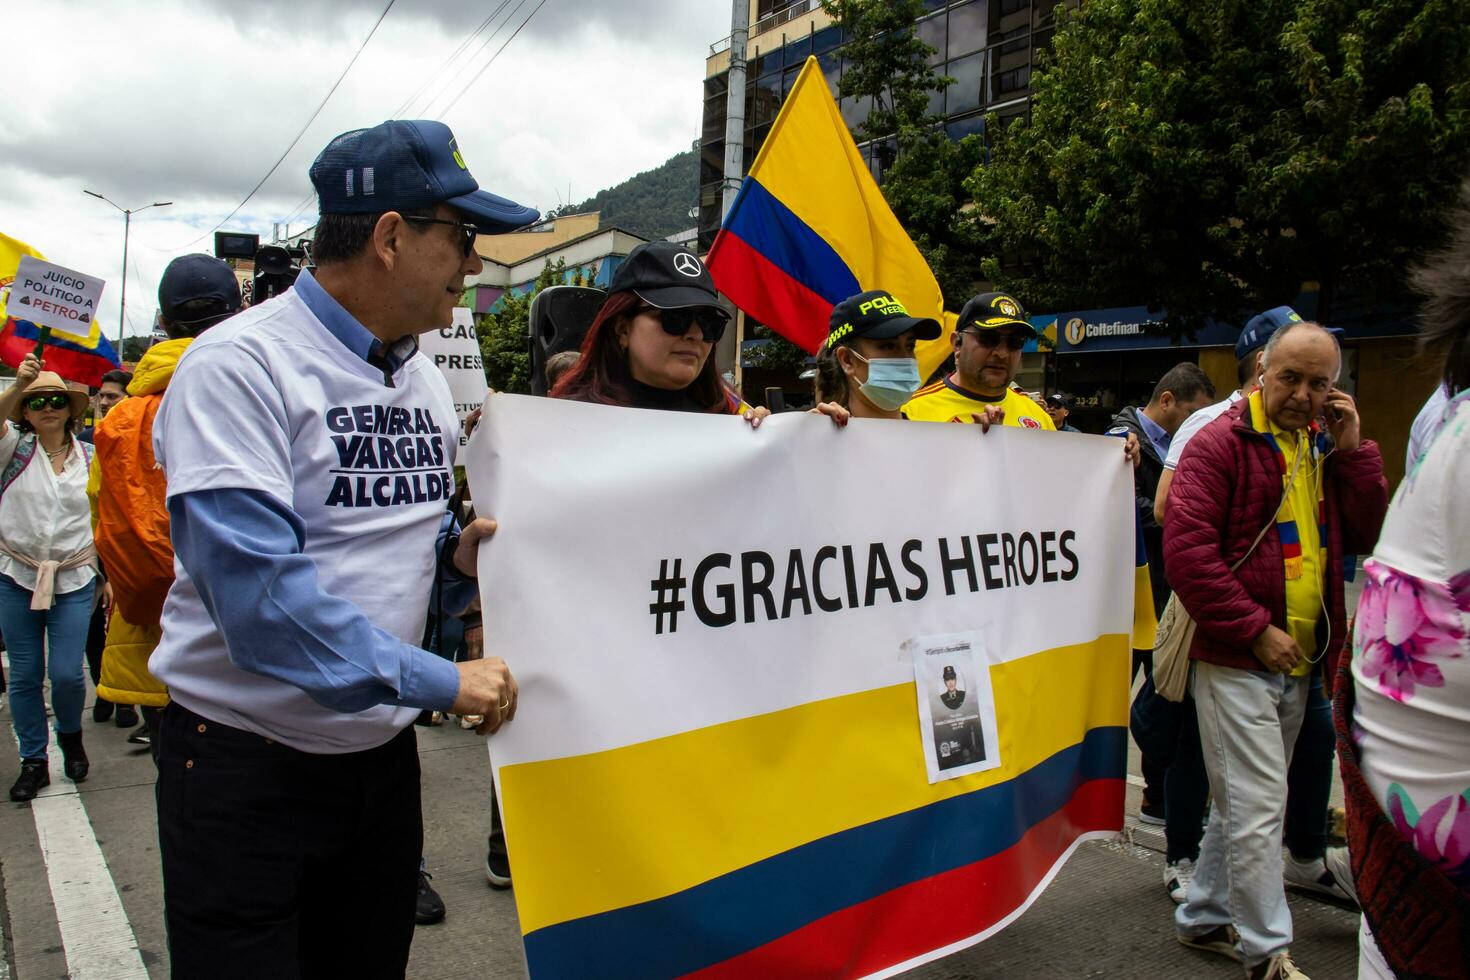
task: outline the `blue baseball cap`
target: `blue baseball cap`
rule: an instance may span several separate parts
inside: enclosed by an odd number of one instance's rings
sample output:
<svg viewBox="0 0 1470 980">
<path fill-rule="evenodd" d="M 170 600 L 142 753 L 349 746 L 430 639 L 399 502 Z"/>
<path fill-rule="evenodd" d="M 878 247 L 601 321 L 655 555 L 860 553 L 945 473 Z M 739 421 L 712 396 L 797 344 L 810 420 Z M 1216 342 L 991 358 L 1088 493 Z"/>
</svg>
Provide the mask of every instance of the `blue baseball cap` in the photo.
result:
<svg viewBox="0 0 1470 980">
<path fill-rule="evenodd" d="M 204 253 L 193 253 L 174 258 L 167 266 L 161 278 L 158 291 L 158 301 L 162 316 L 175 323 L 187 324 L 239 312 L 242 302 L 241 288 L 234 272 L 224 261 Z M 201 317 L 196 310 L 193 320 L 183 319 L 188 315 L 183 309 L 183 304 L 196 300 L 209 300 L 211 305 Z"/>
<path fill-rule="evenodd" d="M 1289 324 L 1302 322 L 1302 318 L 1295 310 L 1288 306 L 1280 306 L 1261 313 L 1247 321 L 1235 346 L 1235 354 L 1237 361 L 1242 360 L 1265 346 L 1273 334 Z M 1342 328 L 1326 327 L 1327 331 L 1340 341 L 1345 332 Z"/>
<path fill-rule="evenodd" d="M 433 120 L 390 120 L 371 128 L 357 129 L 338 136 L 321 152 L 310 168 L 310 177 L 317 192 L 321 214 L 357 214 L 428 209 L 443 201 L 465 214 L 479 233 L 511 232 L 538 219 L 538 211 L 482 190 L 469 172 L 449 127 Z"/>
</svg>

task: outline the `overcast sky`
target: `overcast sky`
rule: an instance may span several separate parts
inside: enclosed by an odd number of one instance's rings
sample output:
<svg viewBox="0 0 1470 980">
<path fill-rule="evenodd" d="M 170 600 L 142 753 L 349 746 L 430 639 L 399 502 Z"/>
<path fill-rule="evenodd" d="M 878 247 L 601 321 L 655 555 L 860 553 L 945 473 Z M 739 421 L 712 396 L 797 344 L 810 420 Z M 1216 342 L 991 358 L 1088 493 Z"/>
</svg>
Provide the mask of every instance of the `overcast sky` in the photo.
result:
<svg viewBox="0 0 1470 980">
<path fill-rule="evenodd" d="M 240 203 L 284 151 L 361 44 L 388 0 L 6 0 L 4 17 L 8 76 L 14 81 L 0 133 L 0 230 L 35 247 L 53 261 L 106 279 L 100 322 L 115 343 L 121 287 L 123 216 L 83 188 L 135 210 L 156 200 L 174 203 L 133 216 L 129 255 L 127 333 L 145 333 L 152 323 L 159 274 L 173 255 L 212 249 L 211 229 Z M 453 101 L 539 0 L 398 0 L 322 112 L 272 177 L 224 228 L 270 235 L 273 225 L 295 212 L 292 229 L 303 230 L 316 216 L 307 171 L 316 154 L 336 134 L 392 118 L 439 118 L 450 126 L 480 187 L 542 210 L 584 199 L 688 148 L 700 129 L 703 69 L 709 44 L 728 34 L 730 6 L 723 0 L 549 0 L 457 102 Z M 450 57 L 497 7 L 501 15 L 455 59 Z M 508 14 L 513 19 L 485 44 Z"/>
</svg>

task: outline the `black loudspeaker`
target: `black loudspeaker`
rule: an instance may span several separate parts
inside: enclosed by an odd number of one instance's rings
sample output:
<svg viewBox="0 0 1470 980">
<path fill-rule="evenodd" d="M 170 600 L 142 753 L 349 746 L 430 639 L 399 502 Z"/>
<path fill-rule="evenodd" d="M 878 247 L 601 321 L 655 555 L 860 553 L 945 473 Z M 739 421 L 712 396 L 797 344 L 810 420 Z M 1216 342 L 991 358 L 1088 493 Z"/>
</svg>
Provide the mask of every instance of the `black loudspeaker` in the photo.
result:
<svg viewBox="0 0 1470 980">
<path fill-rule="evenodd" d="M 529 313 L 529 347 L 531 362 L 531 393 L 542 397 L 548 393 L 544 366 L 551 356 L 560 352 L 578 350 L 592 322 L 608 295 L 602 289 L 563 285 L 544 288 L 533 298 Z"/>
</svg>

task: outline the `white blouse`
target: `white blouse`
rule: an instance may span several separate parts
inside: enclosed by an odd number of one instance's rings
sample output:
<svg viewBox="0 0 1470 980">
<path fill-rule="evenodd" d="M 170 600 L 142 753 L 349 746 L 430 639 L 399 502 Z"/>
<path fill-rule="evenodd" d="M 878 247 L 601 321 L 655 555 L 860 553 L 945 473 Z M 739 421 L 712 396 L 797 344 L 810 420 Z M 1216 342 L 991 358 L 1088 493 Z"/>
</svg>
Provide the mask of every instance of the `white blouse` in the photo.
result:
<svg viewBox="0 0 1470 980">
<path fill-rule="evenodd" d="M 0 538 L 9 550 L 37 560 L 64 560 L 93 542 L 89 502 L 86 491 L 88 472 L 82 452 L 74 440 L 60 475 L 55 473 L 39 443 L 33 457 L 19 477 L 0 496 Z M 59 595 L 85 587 L 96 574 L 91 565 L 57 572 L 54 593 Z M 0 554 L 0 572 L 24 588 L 34 590 L 36 583 L 35 569 Z M 0 470 L 11 460 L 21 435 L 15 425 L 5 421 L 5 433 L 0 438 Z"/>
</svg>

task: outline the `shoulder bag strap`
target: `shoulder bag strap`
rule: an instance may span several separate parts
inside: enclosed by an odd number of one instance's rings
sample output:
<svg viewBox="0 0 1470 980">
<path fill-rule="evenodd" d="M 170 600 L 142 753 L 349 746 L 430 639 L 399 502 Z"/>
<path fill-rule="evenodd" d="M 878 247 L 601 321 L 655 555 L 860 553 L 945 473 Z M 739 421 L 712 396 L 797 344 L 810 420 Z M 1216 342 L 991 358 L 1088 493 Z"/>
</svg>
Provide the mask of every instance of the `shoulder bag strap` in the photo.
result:
<svg viewBox="0 0 1470 980">
<path fill-rule="evenodd" d="M 1271 527 L 1276 525 L 1280 508 L 1286 501 L 1292 484 L 1298 471 L 1303 452 L 1299 448 L 1295 455 L 1291 472 L 1284 487 L 1281 499 L 1267 523 L 1256 536 L 1247 552 L 1231 566 L 1231 572 L 1236 571 L 1254 551 Z"/>
</svg>

